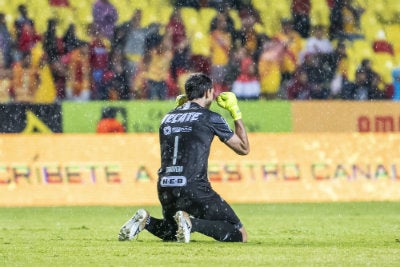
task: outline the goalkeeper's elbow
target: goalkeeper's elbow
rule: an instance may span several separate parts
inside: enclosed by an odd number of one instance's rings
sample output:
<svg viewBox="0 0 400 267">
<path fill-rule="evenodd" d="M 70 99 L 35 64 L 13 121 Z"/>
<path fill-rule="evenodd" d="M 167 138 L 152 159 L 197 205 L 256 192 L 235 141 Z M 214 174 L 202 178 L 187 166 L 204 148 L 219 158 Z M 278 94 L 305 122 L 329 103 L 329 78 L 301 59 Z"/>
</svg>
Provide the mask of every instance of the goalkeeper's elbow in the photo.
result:
<svg viewBox="0 0 400 267">
<path fill-rule="evenodd" d="M 248 155 L 250 151 L 250 148 L 248 144 L 246 145 L 247 144 L 242 144 L 235 150 L 236 154 L 243 156 Z"/>
<path fill-rule="evenodd" d="M 240 150 L 240 151 L 236 153 L 239 155 L 244 156 L 249 154 L 250 150 L 248 147 L 247 149 Z"/>
</svg>

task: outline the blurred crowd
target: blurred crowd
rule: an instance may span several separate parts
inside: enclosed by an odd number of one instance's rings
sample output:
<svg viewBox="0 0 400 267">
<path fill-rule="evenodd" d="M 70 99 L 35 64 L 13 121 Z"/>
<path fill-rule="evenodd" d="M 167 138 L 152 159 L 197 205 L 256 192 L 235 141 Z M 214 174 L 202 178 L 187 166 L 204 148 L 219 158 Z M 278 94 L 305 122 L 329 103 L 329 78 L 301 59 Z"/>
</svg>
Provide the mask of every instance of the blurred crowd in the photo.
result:
<svg viewBox="0 0 400 267">
<path fill-rule="evenodd" d="M 42 98 L 54 101 L 124 100 L 139 99 L 172 99 L 183 92 L 183 85 L 186 78 L 191 72 L 203 72 L 212 76 L 216 94 L 225 91 L 234 91 L 239 99 L 287 99 L 291 100 L 326 99 L 364 100 L 391 99 L 393 94 L 393 85 L 385 81 L 372 67 L 370 59 L 362 59 L 354 74 L 350 76 L 347 49 L 348 43 L 364 37 L 358 27 L 363 10 L 353 5 L 351 0 L 326 0 L 330 8 L 330 25 L 310 25 L 311 0 L 291 0 L 291 17 L 281 19 L 279 32 L 271 36 L 257 30 L 256 25 L 269 18 L 262 17 L 251 1 L 227 0 L 212 1 L 184 0 L 173 1 L 174 9 L 167 24 L 155 23 L 142 27 L 142 9 L 132 10 L 131 20 L 118 24 L 118 9 L 108 0 L 96 0 L 92 7 L 93 22 L 87 26 L 87 38 L 83 41 L 76 36 L 76 25 L 72 23 L 61 37 L 57 35 L 58 18 L 48 20 L 47 30 L 43 33 L 36 32 L 34 18 L 29 17 L 28 6 L 22 5 L 18 7 L 19 17 L 15 20 L 12 30 L 8 28 L 5 19 L 6 14 L 0 12 L 0 102 L 40 102 Z M 212 7 L 217 11 L 209 26 L 209 56 L 194 54 L 180 10 L 188 7 L 195 8 Z M 382 40 L 374 46 L 375 53 L 394 53 L 391 45 Z M 233 9 L 237 10 L 241 24 L 239 29 L 235 28 L 233 19 L 228 12 Z M 57 1 L 68 6 L 68 0 L 63 1 Z"/>
</svg>

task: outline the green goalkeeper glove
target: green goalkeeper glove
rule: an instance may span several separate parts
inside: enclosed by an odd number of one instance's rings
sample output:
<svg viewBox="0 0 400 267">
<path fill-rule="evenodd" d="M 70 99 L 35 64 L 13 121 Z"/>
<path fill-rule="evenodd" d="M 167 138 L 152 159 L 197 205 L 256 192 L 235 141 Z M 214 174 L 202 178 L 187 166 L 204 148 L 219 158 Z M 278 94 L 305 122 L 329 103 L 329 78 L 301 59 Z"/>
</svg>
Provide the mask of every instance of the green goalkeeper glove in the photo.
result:
<svg viewBox="0 0 400 267">
<path fill-rule="evenodd" d="M 219 94 L 217 98 L 216 99 L 218 105 L 223 108 L 229 111 L 232 117 L 235 121 L 241 119 L 242 115 L 238 105 L 236 95 L 232 92 L 224 92 L 220 94 Z"/>
<path fill-rule="evenodd" d="M 178 95 L 176 98 L 175 104 L 177 108 L 178 107 L 181 106 L 187 102 L 188 100 L 187 96 L 184 94 L 180 94 L 182 95 Z"/>
</svg>

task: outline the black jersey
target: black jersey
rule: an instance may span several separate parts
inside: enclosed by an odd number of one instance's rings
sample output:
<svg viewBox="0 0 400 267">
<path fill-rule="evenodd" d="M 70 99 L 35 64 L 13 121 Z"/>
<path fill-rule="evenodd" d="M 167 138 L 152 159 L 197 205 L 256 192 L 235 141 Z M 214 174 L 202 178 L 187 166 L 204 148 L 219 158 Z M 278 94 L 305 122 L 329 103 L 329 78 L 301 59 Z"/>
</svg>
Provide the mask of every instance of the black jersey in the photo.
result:
<svg viewBox="0 0 400 267">
<path fill-rule="evenodd" d="M 161 154 L 161 167 L 158 172 L 159 176 L 159 186 L 164 187 L 182 187 L 187 186 L 204 187 L 202 186 L 210 187 L 207 174 L 208 164 L 208 159 L 210 151 L 210 147 L 215 135 L 223 142 L 229 140 L 234 134 L 223 117 L 219 114 L 202 107 L 196 103 L 188 102 L 170 112 L 163 118 L 159 130 Z"/>
</svg>

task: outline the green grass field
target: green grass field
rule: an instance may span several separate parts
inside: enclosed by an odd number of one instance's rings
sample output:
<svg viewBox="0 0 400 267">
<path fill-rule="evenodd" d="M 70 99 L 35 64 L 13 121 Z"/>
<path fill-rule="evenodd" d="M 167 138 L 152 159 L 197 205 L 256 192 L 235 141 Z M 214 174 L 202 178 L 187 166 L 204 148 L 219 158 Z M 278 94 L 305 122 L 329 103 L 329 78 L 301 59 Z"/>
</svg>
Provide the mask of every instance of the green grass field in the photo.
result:
<svg viewBox="0 0 400 267">
<path fill-rule="evenodd" d="M 126 242 L 118 242 L 117 237 L 120 226 L 136 211 L 137 207 L 52 207 L 30 208 L 0 208 L 0 266 L 231 266 L 396 266 L 400 266 L 400 202 L 372 202 L 367 203 L 249 204 L 233 205 L 247 229 L 249 236 L 249 243 L 221 243 L 196 233 L 192 234 L 192 240 L 189 244 L 162 242 L 146 231 L 142 232 L 137 240 Z M 160 207 L 147 207 L 153 216 L 160 217 Z"/>
</svg>

